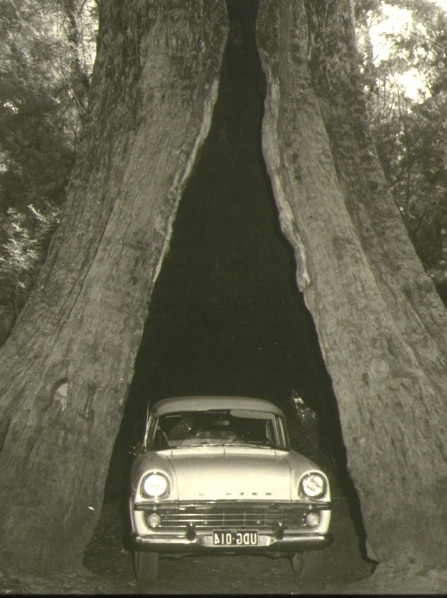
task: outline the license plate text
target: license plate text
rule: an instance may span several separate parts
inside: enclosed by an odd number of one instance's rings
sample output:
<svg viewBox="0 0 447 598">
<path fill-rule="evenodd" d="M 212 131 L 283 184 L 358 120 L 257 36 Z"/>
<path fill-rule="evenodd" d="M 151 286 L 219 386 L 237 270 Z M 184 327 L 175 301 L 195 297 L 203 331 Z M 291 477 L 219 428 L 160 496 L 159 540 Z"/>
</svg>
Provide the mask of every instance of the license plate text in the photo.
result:
<svg viewBox="0 0 447 598">
<path fill-rule="evenodd" d="M 213 531 L 213 545 L 231 546 L 235 545 L 244 546 L 254 546 L 258 544 L 258 535 L 257 531 L 247 531 L 243 532 L 239 531 L 226 531 Z"/>
</svg>

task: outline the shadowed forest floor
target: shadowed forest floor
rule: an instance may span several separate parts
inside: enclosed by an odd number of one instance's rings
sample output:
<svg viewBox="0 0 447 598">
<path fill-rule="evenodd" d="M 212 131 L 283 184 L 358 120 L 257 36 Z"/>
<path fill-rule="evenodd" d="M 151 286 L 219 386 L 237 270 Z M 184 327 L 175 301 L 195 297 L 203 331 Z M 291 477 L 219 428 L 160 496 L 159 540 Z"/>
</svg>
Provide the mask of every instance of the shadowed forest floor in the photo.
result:
<svg viewBox="0 0 447 598">
<path fill-rule="evenodd" d="M 423 574 L 395 571 L 379 567 L 371 577 L 372 565 L 364 560 L 361 555 L 355 530 L 346 500 L 337 490 L 334 497 L 333 522 L 334 543 L 323 553 L 323 564 L 319 578 L 305 584 L 293 575 L 289 560 L 285 558 L 274 560 L 266 557 L 242 556 L 191 556 L 176 560 L 164 559 L 160 561 L 159 580 L 148 587 L 139 587 L 134 580 L 131 554 L 126 545 L 126 529 L 119 499 L 106 501 L 97 530 L 85 554 L 85 571 L 81 573 L 62 574 L 41 578 L 28 574 L 20 574 L 13 567 L 5 571 L 0 564 L 0 594 L 132 594 L 136 593 L 157 594 L 321 594 L 436 594 L 447 592 L 447 571 L 428 571 Z"/>
</svg>

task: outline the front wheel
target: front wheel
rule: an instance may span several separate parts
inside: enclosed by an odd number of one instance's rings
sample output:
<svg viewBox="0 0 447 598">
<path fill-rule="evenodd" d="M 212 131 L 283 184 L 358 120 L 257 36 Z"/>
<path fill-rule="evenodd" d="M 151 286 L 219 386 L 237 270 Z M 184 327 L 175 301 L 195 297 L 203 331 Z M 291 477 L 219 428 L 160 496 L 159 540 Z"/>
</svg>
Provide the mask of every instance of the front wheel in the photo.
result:
<svg viewBox="0 0 447 598">
<path fill-rule="evenodd" d="M 134 554 L 134 565 L 135 575 L 138 581 L 147 582 L 156 580 L 158 575 L 158 567 L 159 557 L 158 553 L 153 552 L 135 551 Z"/>
<path fill-rule="evenodd" d="M 312 579 L 319 573 L 322 563 L 322 552 L 318 550 L 313 551 L 305 551 L 296 553 L 291 556 L 291 563 L 294 574 L 302 579 Z"/>
</svg>

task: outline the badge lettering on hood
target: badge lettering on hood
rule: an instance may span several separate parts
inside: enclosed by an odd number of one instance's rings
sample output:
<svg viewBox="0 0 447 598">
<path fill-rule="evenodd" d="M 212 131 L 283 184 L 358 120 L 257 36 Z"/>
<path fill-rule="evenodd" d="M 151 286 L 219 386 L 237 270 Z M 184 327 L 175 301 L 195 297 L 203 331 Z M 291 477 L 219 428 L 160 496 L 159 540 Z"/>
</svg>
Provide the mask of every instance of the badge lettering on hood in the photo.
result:
<svg viewBox="0 0 447 598">
<path fill-rule="evenodd" d="M 243 491 L 239 493 L 238 496 L 241 496 L 250 495 L 250 493 L 247 493 Z M 231 492 L 227 492 L 226 491 L 225 496 L 230 497 L 234 495 L 235 494 Z M 251 496 L 258 496 L 259 494 L 259 492 L 255 491 L 253 492 L 251 492 Z M 206 494 L 204 492 L 200 492 L 199 495 L 201 497 L 205 497 Z M 265 492 L 265 496 L 272 496 L 272 492 Z"/>
</svg>

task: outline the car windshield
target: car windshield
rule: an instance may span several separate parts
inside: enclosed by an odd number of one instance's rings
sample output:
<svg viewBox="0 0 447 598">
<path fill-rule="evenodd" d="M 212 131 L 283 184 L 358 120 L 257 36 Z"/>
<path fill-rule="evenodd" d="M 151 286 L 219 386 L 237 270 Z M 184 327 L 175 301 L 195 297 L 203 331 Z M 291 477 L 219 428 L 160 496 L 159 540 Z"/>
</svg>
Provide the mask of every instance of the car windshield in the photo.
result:
<svg viewBox="0 0 447 598">
<path fill-rule="evenodd" d="M 148 440 L 148 448 L 152 450 L 159 450 L 193 446 L 218 446 L 237 445 L 252 446 L 269 449 L 273 448 L 287 451 L 287 441 L 284 424 L 281 417 L 277 414 L 265 412 L 234 410 L 211 410 L 209 411 L 190 411 L 166 414 L 150 421 Z"/>
</svg>

